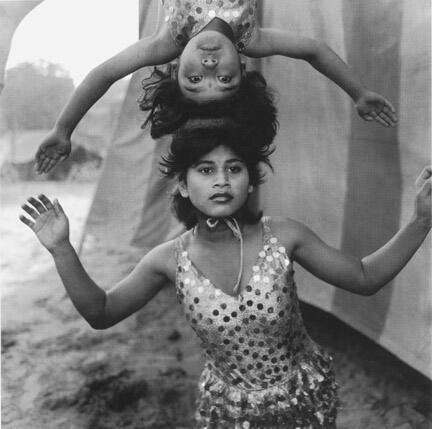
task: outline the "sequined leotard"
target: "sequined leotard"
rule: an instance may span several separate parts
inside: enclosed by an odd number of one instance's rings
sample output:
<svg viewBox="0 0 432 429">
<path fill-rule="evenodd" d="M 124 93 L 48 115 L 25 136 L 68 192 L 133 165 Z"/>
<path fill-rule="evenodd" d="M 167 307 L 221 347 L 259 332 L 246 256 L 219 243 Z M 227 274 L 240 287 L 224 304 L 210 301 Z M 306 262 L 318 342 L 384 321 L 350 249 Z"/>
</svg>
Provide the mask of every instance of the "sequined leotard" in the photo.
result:
<svg viewBox="0 0 432 429">
<path fill-rule="evenodd" d="M 333 427 L 336 416 L 337 390 L 329 356 L 308 336 L 301 317 L 292 266 L 285 249 L 272 234 L 267 218 L 263 218 L 263 246 L 253 267 L 253 274 L 246 287 L 237 297 L 231 296 L 212 285 L 192 263 L 179 238 L 176 244 L 177 271 L 176 286 L 178 301 L 183 304 L 187 319 L 200 339 L 206 355 L 206 363 L 199 382 L 196 417 L 197 428 L 247 428 L 284 428 L 297 429 Z"/>
<path fill-rule="evenodd" d="M 191 38 L 198 33 L 215 18 L 220 18 L 230 25 L 234 35 L 234 42 L 236 47 L 239 52 L 243 51 L 249 42 L 253 33 L 256 23 L 256 16 L 257 0 L 162 0 L 162 4 L 166 15 L 165 19 L 168 23 L 172 36 L 178 45 L 184 47 Z"/>
</svg>

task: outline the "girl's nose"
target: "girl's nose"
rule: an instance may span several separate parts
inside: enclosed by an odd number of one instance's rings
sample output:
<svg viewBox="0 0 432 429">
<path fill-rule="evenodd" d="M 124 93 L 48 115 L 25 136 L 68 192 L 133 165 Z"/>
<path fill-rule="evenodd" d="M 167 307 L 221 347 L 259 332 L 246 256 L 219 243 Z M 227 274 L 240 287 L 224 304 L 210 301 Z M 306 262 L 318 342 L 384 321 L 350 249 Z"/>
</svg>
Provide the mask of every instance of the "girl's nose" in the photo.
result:
<svg viewBox="0 0 432 429">
<path fill-rule="evenodd" d="M 224 187 L 229 186 L 229 180 L 228 176 L 225 172 L 222 172 L 218 173 L 216 178 L 215 185 L 217 187 Z"/>
<path fill-rule="evenodd" d="M 206 68 L 208 69 L 212 69 L 216 67 L 218 63 L 218 60 L 215 58 L 210 57 L 206 57 L 201 60 L 202 65 Z"/>
</svg>

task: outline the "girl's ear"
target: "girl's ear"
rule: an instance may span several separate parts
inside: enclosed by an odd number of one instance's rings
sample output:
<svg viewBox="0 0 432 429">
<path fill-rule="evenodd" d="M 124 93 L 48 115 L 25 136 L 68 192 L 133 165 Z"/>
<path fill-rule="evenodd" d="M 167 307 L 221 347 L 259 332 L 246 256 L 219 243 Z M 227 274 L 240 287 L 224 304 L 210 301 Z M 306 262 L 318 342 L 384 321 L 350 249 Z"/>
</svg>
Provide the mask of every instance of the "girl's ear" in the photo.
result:
<svg viewBox="0 0 432 429">
<path fill-rule="evenodd" d="M 189 195 L 186 184 L 184 180 L 180 180 L 178 184 L 178 188 L 180 195 L 184 198 L 189 198 Z"/>
</svg>

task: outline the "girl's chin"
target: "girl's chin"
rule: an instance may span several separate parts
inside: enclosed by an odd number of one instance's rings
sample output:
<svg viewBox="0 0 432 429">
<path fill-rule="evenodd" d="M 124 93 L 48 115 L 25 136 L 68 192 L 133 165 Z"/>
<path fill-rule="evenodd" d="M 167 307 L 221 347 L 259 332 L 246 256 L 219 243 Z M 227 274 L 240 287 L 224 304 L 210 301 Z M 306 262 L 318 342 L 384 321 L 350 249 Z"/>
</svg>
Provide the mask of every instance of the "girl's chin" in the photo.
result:
<svg viewBox="0 0 432 429">
<path fill-rule="evenodd" d="M 203 217 L 206 218 L 214 218 L 216 219 L 221 218 L 225 218 L 233 216 L 236 213 L 231 211 L 232 212 L 226 212 L 208 213 L 202 213 Z"/>
<path fill-rule="evenodd" d="M 198 209 L 199 213 L 205 218 L 218 218 L 231 217 L 238 213 L 240 209 L 238 208 L 223 208 L 225 209 L 215 210 L 208 210 L 202 211 Z"/>
<path fill-rule="evenodd" d="M 230 41 L 226 36 L 219 32 L 214 30 L 204 30 L 199 33 L 192 38 L 191 40 L 195 41 L 198 44 L 209 42 L 218 42 L 218 44 L 222 44 Z"/>
</svg>

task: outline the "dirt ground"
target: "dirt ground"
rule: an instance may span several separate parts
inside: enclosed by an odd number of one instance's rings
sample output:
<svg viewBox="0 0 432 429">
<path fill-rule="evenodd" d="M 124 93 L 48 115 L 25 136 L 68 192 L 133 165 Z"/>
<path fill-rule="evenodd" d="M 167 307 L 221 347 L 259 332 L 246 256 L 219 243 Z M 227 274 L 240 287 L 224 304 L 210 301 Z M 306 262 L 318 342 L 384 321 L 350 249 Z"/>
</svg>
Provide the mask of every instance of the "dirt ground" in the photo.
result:
<svg viewBox="0 0 432 429">
<path fill-rule="evenodd" d="M 79 316 L 66 297 L 49 256 L 29 230 L 17 220 L 20 204 L 29 196 L 42 192 L 59 198 L 70 218 L 72 242 L 78 244 L 94 188 L 92 183 L 26 182 L 2 185 L 1 193 L 0 235 L 2 246 L 2 424 L 4 429 L 41 429 L 192 428 L 195 387 L 202 365 L 201 350 L 183 316 L 172 290 L 163 290 L 145 309 L 107 331 L 94 331 Z M 342 404 L 338 420 L 338 429 L 432 429 L 431 383 L 421 375 L 369 340 L 331 316 L 304 304 L 303 314 L 311 336 L 328 349 L 334 357 Z M 130 270 L 136 262 L 137 255 L 119 253 L 112 249 L 103 249 L 96 247 L 86 251 L 84 263 L 95 280 L 105 288 Z"/>
</svg>

